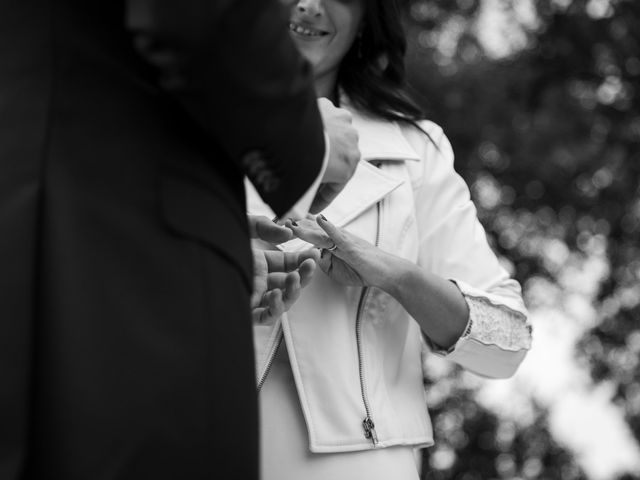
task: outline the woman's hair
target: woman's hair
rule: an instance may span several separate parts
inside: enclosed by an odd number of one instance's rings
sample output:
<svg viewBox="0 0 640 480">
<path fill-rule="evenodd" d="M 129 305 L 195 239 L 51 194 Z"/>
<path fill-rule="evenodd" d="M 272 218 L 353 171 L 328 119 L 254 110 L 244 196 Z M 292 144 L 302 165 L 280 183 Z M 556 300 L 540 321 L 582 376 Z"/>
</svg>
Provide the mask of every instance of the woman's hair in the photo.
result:
<svg viewBox="0 0 640 480">
<path fill-rule="evenodd" d="M 420 128 L 417 123 L 424 115 L 421 109 L 406 91 L 404 56 L 407 44 L 401 21 L 400 11 L 396 0 L 363 0 L 365 7 L 362 30 L 345 56 L 341 63 L 338 74 L 338 85 L 347 95 L 351 103 L 369 113 L 386 119 L 410 124 Z"/>
</svg>

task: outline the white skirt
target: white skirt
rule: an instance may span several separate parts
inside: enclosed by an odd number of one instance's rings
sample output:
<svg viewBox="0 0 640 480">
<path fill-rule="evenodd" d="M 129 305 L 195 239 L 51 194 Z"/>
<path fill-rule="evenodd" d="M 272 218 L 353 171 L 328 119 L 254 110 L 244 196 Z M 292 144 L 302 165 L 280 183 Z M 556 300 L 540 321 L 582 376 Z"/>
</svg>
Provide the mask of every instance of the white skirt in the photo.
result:
<svg viewBox="0 0 640 480">
<path fill-rule="evenodd" d="M 417 463 L 413 448 L 405 446 L 353 452 L 337 453 L 311 453 L 308 448 L 308 435 L 284 342 L 283 342 L 259 395 L 260 408 L 261 462 L 261 480 L 355 480 L 359 479 L 376 480 L 420 480 Z"/>
</svg>

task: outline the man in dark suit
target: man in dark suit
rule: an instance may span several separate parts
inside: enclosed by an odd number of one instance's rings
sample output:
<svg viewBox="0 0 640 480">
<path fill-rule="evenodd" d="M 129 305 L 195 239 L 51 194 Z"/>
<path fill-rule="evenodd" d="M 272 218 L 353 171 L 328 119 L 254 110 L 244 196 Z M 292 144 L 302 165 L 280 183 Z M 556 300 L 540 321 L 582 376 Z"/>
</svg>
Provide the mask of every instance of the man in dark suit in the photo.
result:
<svg viewBox="0 0 640 480">
<path fill-rule="evenodd" d="M 308 67 L 298 56 L 286 32 L 287 15 L 274 0 L 155 0 L 90 2 L 86 0 L 0 0 L 0 479 L 169 479 L 256 478 L 257 462 L 255 387 L 249 307 L 252 273 L 242 182 L 245 173 L 277 214 L 285 214 L 320 175 L 326 145 Z M 328 137 L 336 136 L 326 170 L 339 187 L 354 170 L 355 141 L 335 133 L 348 123 L 341 112 L 329 110 Z"/>
</svg>

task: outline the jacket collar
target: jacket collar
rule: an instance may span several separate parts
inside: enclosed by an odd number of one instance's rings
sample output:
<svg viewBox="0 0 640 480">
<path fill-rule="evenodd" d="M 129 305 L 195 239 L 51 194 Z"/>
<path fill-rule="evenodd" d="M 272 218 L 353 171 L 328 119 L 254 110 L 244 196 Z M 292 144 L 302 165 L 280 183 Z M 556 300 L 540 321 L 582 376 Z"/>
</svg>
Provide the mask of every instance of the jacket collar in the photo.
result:
<svg viewBox="0 0 640 480">
<path fill-rule="evenodd" d="M 397 123 L 371 116 L 353 107 L 345 95 L 341 95 L 341 106 L 351 112 L 353 117 L 353 125 L 358 130 L 359 136 L 359 146 L 363 160 L 369 161 L 378 160 L 402 160 L 419 161 L 420 157 L 415 150 L 409 143 L 402 132 L 400 127 Z"/>
</svg>

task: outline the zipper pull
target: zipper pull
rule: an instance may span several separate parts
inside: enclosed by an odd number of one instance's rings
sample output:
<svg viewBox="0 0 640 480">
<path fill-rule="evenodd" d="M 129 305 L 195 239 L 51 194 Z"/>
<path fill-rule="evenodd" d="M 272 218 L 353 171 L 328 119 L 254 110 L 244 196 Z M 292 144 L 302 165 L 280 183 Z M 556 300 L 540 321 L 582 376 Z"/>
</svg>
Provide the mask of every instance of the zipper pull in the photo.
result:
<svg viewBox="0 0 640 480">
<path fill-rule="evenodd" d="M 371 418 L 368 415 L 362 422 L 365 438 L 370 439 L 375 447 L 378 442 L 378 438 L 375 430 L 375 426 Z"/>
</svg>

